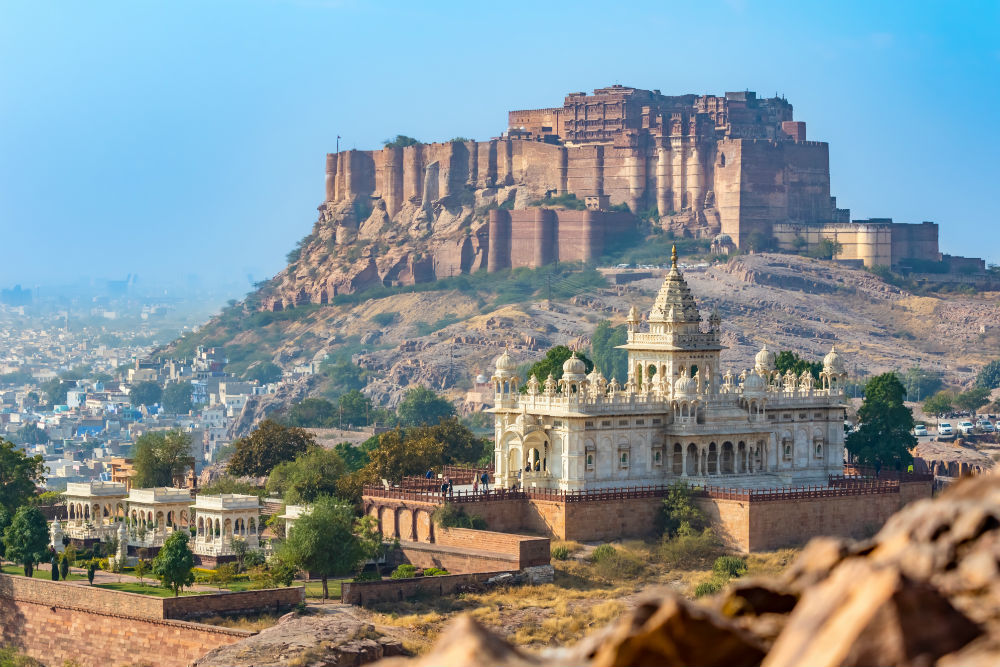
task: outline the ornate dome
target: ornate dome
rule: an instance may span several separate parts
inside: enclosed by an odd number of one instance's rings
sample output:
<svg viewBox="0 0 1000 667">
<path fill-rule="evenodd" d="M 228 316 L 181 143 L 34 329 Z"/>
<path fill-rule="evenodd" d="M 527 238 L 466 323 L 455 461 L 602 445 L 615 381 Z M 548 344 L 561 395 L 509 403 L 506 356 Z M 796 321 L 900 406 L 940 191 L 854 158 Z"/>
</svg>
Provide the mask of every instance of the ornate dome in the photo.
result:
<svg viewBox="0 0 1000 667">
<path fill-rule="evenodd" d="M 765 344 L 755 357 L 755 368 L 759 371 L 773 371 L 775 368 L 776 360 L 776 356 L 773 351 L 769 350 Z"/>
<path fill-rule="evenodd" d="M 763 393 L 766 389 L 766 383 L 759 373 L 752 371 L 746 375 L 743 385 L 743 390 L 744 394 L 753 393 Z"/>
<path fill-rule="evenodd" d="M 517 365 L 509 354 L 509 350 L 505 349 L 503 353 L 495 360 L 495 368 L 498 374 L 505 373 L 510 373 L 516 370 Z"/>
<path fill-rule="evenodd" d="M 572 376 L 580 376 L 581 378 L 586 376 L 586 365 L 584 361 L 576 356 L 575 351 L 574 350 L 571 357 L 564 362 L 563 367 L 563 377 Z"/>
<path fill-rule="evenodd" d="M 842 358 L 835 352 L 835 346 L 832 346 L 830 352 L 825 356 L 823 361 L 824 369 L 827 373 L 841 374 L 845 374 L 845 366 Z"/>
<path fill-rule="evenodd" d="M 674 383 L 673 387 L 675 396 L 683 396 L 696 394 L 697 389 L 697 385 L 694 379 L 688 376 L 686 369 L 678 379 Z"/>
<path fill-rule="evenodd" d="M 672 266 L 664 280 L 655 300 L 648 319 L 652 322 L 664 322 L 681 323 L 693 325 L 700 324 L 701 318 L 695 299 L 677 266 L 676 247 L 672 252 Z"/>
</svg>

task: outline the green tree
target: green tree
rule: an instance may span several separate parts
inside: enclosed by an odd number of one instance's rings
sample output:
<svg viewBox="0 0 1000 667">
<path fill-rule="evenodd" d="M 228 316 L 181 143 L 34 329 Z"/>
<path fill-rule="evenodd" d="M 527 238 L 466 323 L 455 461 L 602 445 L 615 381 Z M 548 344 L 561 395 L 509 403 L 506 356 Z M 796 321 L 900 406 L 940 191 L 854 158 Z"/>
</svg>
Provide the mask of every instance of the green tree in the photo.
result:
<svg viewBox="0 0 1000 667">
<path fill-rule="evenodd" d="M 984 387 L 990 389 L 994 389 L 1000 386 L 1000 359 L 989 362 L 977 373 L 976 384 L 977 387 Z"/>
<path fill-rule="evenodd" d="M 262 361 L 251 365 L 243 375 L 244 379 L 257 382 L 263 385 L 278 382 L 282 376 L 282 371 L 281 367 L 274 363 L 269 361 Z"/>
<path fill-rule="evenodd" d="M 150 564 L 148 560 L 144 559 L 138 559 L 134 568 L 134 575 L 138 577 L 141 585 L 143 583 L 143 579 L 150 571 Z"/>
<path fill-rule="evenodd" d="M 367 426 L 369 417 L 373 407 L 370 399 L 364 394 L 357 389 L 353 389 L 340 396 L 338 400 L 338 419 L 339 425 L 346 425 L 357 426 L 363 424 Z"/>
<path fill-rule="evenodd" d="M 842 252 L 843 248 L 842 244 L 833 239 L 824 238 L 814 247 L 807 252 L 807 255 L 814 258 L 830 260 L 834 257 Z"/>
<path fill-rule="evenodd" d="M 290 426 L 306 428 L 321 428 L 337 426 L 338 408 L 327 399 L 314 397 L 305 399 L 293 405 L 289 410 L 286 417 L 282 420 Z"/>
<path fill-rule="evenodd" d="M 693 502 L 689 487 L 682 483 L 675 483 L 669 488 L 663 501 L 660 520 L 662 521 L 663 533 L 665 537 L 696 535 L 702 532 L 708 525 L 708 521 L 704 514 Z"/>
<path fill-rule="evenodd" d="M 99 568 L 99 562 L 97 558 L 92 558 L 87 561 L 86 566 L 86 570 L 88 582 L 92 587 L 94 581 L 96 572 Z"/>
<path fill-rule="evenodd" d="M 989 403 L 991 389 L 984 387 L 977 387 L 960 393 L 954 399 L 955 406 L 962 410 L 975 414 L 978 409 Z"/>
<path fill-rule="evenodd" d="M 922 407 L 924 413 L 937 417 L 949 413 L 953 411 L 953 402 L 955 397 L 952 391 L 943 390 L 936 393 L 924 401 Z"/>
<path fill-rule="evenodd" d="M 401 428 L 381 434 L 379 441 L 379 446 L 369 453 L 371 461 L 365 469 L 366 475 L 365 483 L 373 483 L 382 478 L 394 483 L 399 483 L 404 476 L 424 474 L 428 469 L 439 469 L 444 463 L 444 443 L 432 437 L 406 438 Z"/>
<path fill-rule="evenodd" d="M 416 386 L 407 391 L 397 407 L 397 414 L 399 421 L 403 426 L 434 425 L 444 419 L 449 418 L 455 415 L 455 408 L 450 402 L 433 391 L 423 386 Z"/>
<path fill-rule="evenodd" d="M 886 373 L 873 378 L 866 383 L 864 401 L 858 411 L 859 429 L 848 436 L 846 446 L 853 459 L 863 464 L 891 464 L 898 470 L 905 470 L 912 461 L 910 451 L 918 442 L 912 434 L 914 422 L 911 410 L 903 404 L 907 392 L 895 373 Z"/>
<path fill-rule="evenodd" d="M 397 539 L 387 542 L 378 525 L 378 521 L 372 515 L 365 515 L 356 521 L 355 530 L 365 559 L 374 561 L 377 576 L 381 579 L 381 570 L 380 561 L 384 560 L 388 554 L 396 549 L 399 543 Z"/>
<path fill-rule="evenodd" d="M 169 384 L 162 392 L 162 404 L 163 408 L 167 413 L 178 414 L 187 414 L 193 407 L 192 399 L 193 387 L 190 381 Z"/>
<path fill-rule="evenodd" d="M 378 446 L 378 436 L 373 436 L 360 445 L 355 446 L 347 442 L 339 443 L 334 447 L 334 451 L 339 455 L 344 462 L 348 472 L 354 472 L 359 470 L 366 466 L 370 461 L 369 453 Z"/>
<path fill-rule="evenodd" d="M 46 395 L 49 404 L 54 405 L 66 404 L 68 390 L 74 384 L 70 382 L 65 382 L 58 378 L 54 378 L 41 385 L 41 389 Z"/>
<path fill-rule="evenodd" d="M 31 577 L 35 565 L 47 558 L 49 533 L 46 519 L 40 510 L 33 506 L 24 506 L 19 508 L 10 524 L 4 532 L 3 538 L 6 558 L 22 565 L 24 569 L 25 576 Z"/>
<path fill-rule="evenodd" d="M 49 441 L 48 435 L 44 430 L 40 428 L 34 423 L 27 423 L 18 429 L 15 435 L 15 441 L 21 444 L 41 444 Z"/>
<path fill-rule="evenodd" d="M 144 381 L 133 386 L 129 393 L 129 399 L 132 406 L 151 406 L 160 402 L 162 395 L 162 389 L 158 383 L 151 381 Z"/>
<path fill-rule="evenodd" d="M 53 551 L 50 556 L 50 576 L 53 581 L 59 581 L 59 575 L 60 573 L 58 556 Z"/>
<path fill-rule="evenodd" d="M 62 555 L 59 560 L 59 564 L 58 565 L 61 579 L 66 580 L 69 572 L 70 564 L 69 552 L 64 551 Z"/>
<path fill-rule="evenodd" d="M 342 359 L 337 361 L 326 361 L 321 364 L 320 371 L 328 380 L 328 394 L 333 395 L 338 395 L 354 389 L 361 390 L 366 384 L 366 373 L 348 359 Z"/>
<path fill-rule="evenodd" d="M 907 393 L 907 396 L 917 401 L 930 396 L 939 390 L 943 385 L 940 372 L 931 371 L 921 368 L 917 365 L 908 369 L 901 378 Z"/>
<path fill-rule="evenodd" d="M 336 494 L 338 481 L 347 471 L 345 463 L 335 451 L 313 446 L 306 452 L 298 456 L 294 461 L 281 463 L 274 467 L 269 476 L 266 489 L 268 493 L 281 495 L 286 503 L 295 504 L 310 503 L 320 496 Z"/>
<path fill-rule="evenodd" d="M 489 444 L 485 439 L 478 437 L 456 417 L 442 419 L 437 425 L 416 427 L 404 430 L 404 439 L 408 442 L 428 438 L 443 444 L 442 455 L 443 464 L 466 463 L 474 464 L 481 460 L 489 448 Z"/>
<path fill-rule="evenodd" d="M 552 348 L 547 351 L 545 358 L 532 365 L 527 374 L 526 380 L 532 376 L 536 377 L 540 383 L 544 383 L 551 372 L 554 380 L 558 381 L 563 375 L 563 365 L 574 353 L 566 346 L 560 345 Z M 592 371 L 594 364 L 588 357 L 580 352 L 575 355 L 584 361 L 587 374 Z M 527 390 L 525 385 L 521 390 Z"/>
<path fill-rule="evenodd" d="M 297 520 L 294 528 L 282 546 L 280 553 L 298 568 L 321 576 L 324 599 L 328 598 L 328 577 L 338 575 L 347 575 L 354 572 L 365 555 L 360 542 L 354 531 L 354 517 L 352 505 L 340 503 L 329 497 L 321 497 L 314 502 L 311 511 Z"/>
<path fill-rule="evenodd" d="M 240 476 L 246 475 L 258 477 L 268 475 L 277 464 L 287 461 L 292 461 L 297 456 L 316 444 L 313 436 L 301 428 L 285 426 L 271 419 L 265 419 L 250 435 L 235 442 L 235 450 L 229 461 L 227 469 L 230 474 Z"/>
<path fill-rule="evenodd" d="M 193 572 L 194 564 L 193 554 L 188 544 L 189 534 L 184 531 L 174 531 L 165 541 L 163 546 L 153 560 L 152 571 L 159 579 L 162 586 L 172 589 L 176 598 L 183 586 L 189 586 L 194 583 L 194 576 Z"/>
<path fill-rule="evenodd" d="M 0 564 L 4 560 L 6 552 L 4 540 L 4 534 L 11 521 L 11 516 L 7 509 L 4 506 L 0 505 Z"/>
<path fill-rule="evenodd" d="M 164 432 L 160 431 L 146 433 L 139 437 L 135 443 L 133 455 L 135 472 L 133 483 L 137 488 L 147 488 L 159 486 L 172 486 L 175 475 L 181 474 L 190 463 L 191 453 L 191 435 L 178 430 Z"/>
<path fill-rule="evenodd" d="M 44 475 L 48 472 L 42 456 L 29 457 L 21 450 L 15 447 L 14 443 L 4 440 L 0 440 L 0 506 L 4 507 L 9 514 L 13 515 L 21 505 L 25 505 L 35 493 L 36 486 L 44 483 Z"/>
<path fill-rule="evenodd" d="M 814 379 L 819 379 L 819 374 L 823 371 L 823 366 L 822 362 L 810 362 L 800 357 L 795 353 L 791 351 L 786 350 L 781 352 L 776 356 L 775 363 L 776 369 L 782 373 L 786 373 L 789 369 L 798 376 L 805 370 L 807 370 L 813 375 Z"/>
<path fill-rule="evenodd" d="M 609 380 L 614 378 L 622 382 L 627 376 L 628 369 L 627 350 L 616 349 L 620 345 L 624 345 L 627 341 L 627 328 L 624 324 L 613 328 L 609 320 L 599 322 L 591 338 L 593 360 L 594 364 L 604 377 Z"/>
<path fill-rule="evenodd" d="M 387 139 L 383 141 L 383 146 L 389 148 L 404 147 L 416 145 L 421 143 L 419 140 L 405 135 L 397 134 L 394 139 Z"/>
</svg>

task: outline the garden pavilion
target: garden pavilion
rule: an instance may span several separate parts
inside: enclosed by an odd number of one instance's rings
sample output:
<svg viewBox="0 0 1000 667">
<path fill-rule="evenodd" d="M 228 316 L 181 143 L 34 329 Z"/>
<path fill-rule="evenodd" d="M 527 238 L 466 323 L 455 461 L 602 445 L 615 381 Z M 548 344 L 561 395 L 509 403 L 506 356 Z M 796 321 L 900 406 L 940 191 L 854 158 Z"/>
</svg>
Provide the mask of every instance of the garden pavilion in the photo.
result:
<svg viewBox="0 0 1000 667">
<path fill-rule="evenodd" d="M 168 535 L 176 530 L 189 528 L 190 522 L 191 493 L 189 489 L 166 487 L 156 487 L 144 489 L 130 489 L 127 500 L 128 506 L 129 544 L 136 547 L 160 547 Z"/>
<path fill-rule="evenodd" d="M 83 540 L 100 540 L 113 536 L 115 523 L 125 517 L 125 501 L 127 492 L 124 484 L 112 482 L 92 481 L 83 483 L 68 483 L 64 495 L 67 511 L 67 520 L 63 534 L 71 538 Z"/>
<path fill-rule="evenodd" d="M 193 550 L 196 554 L 206 556 L 224 556 L 233 555 L 232 542 L 234 536 L 243 539 L 250 548 L 259 548 L 259 535 L 262 530 L 260 523 L 260 501 L 257 496 L 237 494 L 222 494 L 218 495 L 199 495 L 192 507 L 196 519 L 195 523 L 196 529 Z"/>
</svg>

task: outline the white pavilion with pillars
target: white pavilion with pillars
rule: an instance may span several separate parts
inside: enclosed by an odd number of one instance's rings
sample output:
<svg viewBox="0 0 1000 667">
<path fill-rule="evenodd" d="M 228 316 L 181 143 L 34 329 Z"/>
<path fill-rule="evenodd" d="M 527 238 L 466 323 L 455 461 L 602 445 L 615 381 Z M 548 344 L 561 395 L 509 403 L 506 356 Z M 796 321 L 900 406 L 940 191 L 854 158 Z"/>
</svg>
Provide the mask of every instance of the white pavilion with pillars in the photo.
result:
<svg viewBox="0 0 1000 667">
<path fill-rule="evenodd" d="M 168 487 L 156 487 L 144 489 L 131 488 L 127 500 L 129 545 L 136 547 L 161 547 L 168 536 L 176 530 L 189 530 L 190 521 L 191 491 L 187 489 Z"/>
<path fill-rule="evenodd" d="M 100 540 L 109 538 L 113 535 L 117 522 L 124 519 L 127 493 L 124 483 L 92 481 L 83 483 L 68 483 L 64 495 L 67 512 L 67 522 L 62 528 L 63 534 L 71 538 L 83 540 Z"/>
<path fill-rule="evenodd" d="M 191 547 L 196 554 L 207 556 L 222 556 L 233 555 L 232 542 L 234 538 L 242 538 L 250 548 L 259 548 L 259 536 L 263 529 L 260 519 L 260 502 L 258 496 L 237 494 L 222 494 L 211 496 L 199 495 L 193 507 L 195 515 L 195 538 Z"/>
<path fill-rule="evenodd" d="M 670 269 L 642 328 L 638 310 L 633 306 L 627 320 L 628 375 L 623 381 L 605 378 L 596 370 L 587 375 L 584 361 L 574 356 L 565 362 L 559 382 L 550 375 L 544 383 L 529 377 L 525 394 L 520 394 L 515 362 L 506 350 L 496 361 L 492 382 L 495 390 L 495 471 L 497 485 L 573 491 L 669 483 L 679 480 L 730 487 L 766 487 L 827 484 L 829 475 L 842 473 L 845 402 L 843 387 L 846 377 L 844 362 L 834 348 L 826 355 L 818 381 L 809 372 L 780 374 L 775 367 L 775 353 L 764 346 L 756 356 L 754 368 L 735 373 L 721 367 L 721 318 L 714 312 L 704 324 L 695 300 L 679 268 L 675 251 Z"/>
</svg>

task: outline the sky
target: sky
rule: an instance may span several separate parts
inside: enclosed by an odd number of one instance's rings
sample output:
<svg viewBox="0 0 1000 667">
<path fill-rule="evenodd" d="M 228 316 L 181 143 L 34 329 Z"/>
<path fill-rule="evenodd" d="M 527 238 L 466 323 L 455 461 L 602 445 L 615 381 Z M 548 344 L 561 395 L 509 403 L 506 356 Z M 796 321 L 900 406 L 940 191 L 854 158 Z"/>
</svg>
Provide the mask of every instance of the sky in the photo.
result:
<svg viewBox="0 0 1000 667">
<path fill-rule="evenodd" d="M 617 83 L 675 94 L 755 90 L 762 96 L 785 95 L 808 126 L 808 139 L 829 142 L 832 192 L 854 218 L 891 217 L 900 222 L 937 221 L 943 252 L 1000 260 L 996 195 L 1000 189 L 1000 2 L 759 2 L 748 0 L 681 2 L 365 2 L 354 0 L 1 1 L 0 7 L 0 285 L 40 286 L 138 275 L 140 284 L 196 283 L 223 286 L 237 296 L 284 267 L 286 253 L 310 230 L 323 195 L 325 153 L 341 148 L 380 149 L 382 140 L 400 133 L 435 142 L 461 135 L 485 141 L 504 130 L 507 110 L 560 105 L 565 94 Z"/>
</svg>

